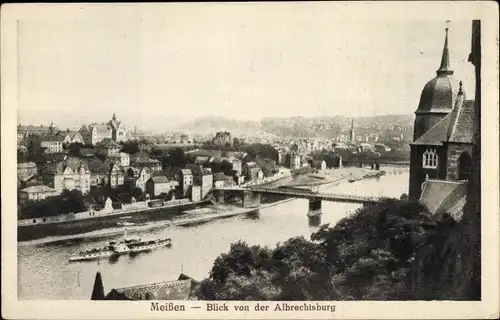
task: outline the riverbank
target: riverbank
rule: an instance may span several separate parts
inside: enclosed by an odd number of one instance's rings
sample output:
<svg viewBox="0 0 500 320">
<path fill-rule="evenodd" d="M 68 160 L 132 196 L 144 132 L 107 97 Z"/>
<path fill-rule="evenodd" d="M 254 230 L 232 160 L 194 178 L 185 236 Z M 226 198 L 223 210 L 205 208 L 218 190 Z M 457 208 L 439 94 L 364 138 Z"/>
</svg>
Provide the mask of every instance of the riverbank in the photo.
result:
<svg viewBox="0 0 500 320">
<path fill-rule="evenodd" d="M 88 238 L 98 239 L 99 238 L 106 238 L 122 234 L 127 230 L 128 235 L 151 230 L 172 227 L 183 227 L 210 222 L 210 221 L 232 217 L 257 211 L 261 209 L 272 207 L 284 203 L 295 200 L 293 197 L 275 202 L 261 205 L 254 208 L 245 208 L 218 204 L 205 206 L 205 208 L 210 210 L 210 212 L 198 213 L 195 208 L 192 213 L 187 213 L 181 216 L 172 219 L 160 221 L 144 225 L 134 225 L 100 230 L 72 235 L 48 237 L 40 239 L 17 242 L 19 246 L 50 244 L 49 243 L 67 242 L 73 240 L 80 240 Z"/>
<path fill-rule="evenodd" d="M 369 178 L 373 178 L 383 175 L 382 171 L 356 167 L 344 167 L 340 168 L 320 170 L 316 173 L 307 173 L 287 178 L 271 183 L 264 185 L 267 187 L 285 187 L 314 186 L 327 185 L 345 180 L 357 181 Z"/>
<path fill-rule="evenodd" d="M 244 208 L 231 205 L 214 204 L 205 206 L 201 212 L 200 209 L 183 210 L 183 214 L 168 215 L 162 214 L 161 220 L 152 222 L 144 219 L 132 221 L 132 225 L 122 226 L 117 226 L 116 221 L 98 230 L 74 234 L 51 236 L 39 239 L 35 239 L 19 242 L 20 245 L 36 245 L 89 238 L 96 238 L 107 237 L 122 234 L 126 228 L 129 233 L 142 232 L 155 229 L 176 226 L 181 227 L 205 223 L 218 219 L 223 219 L 253 212 L 262 209 L 274 206 L 294 200 L 294 197 L 269 203 L 261 203 L 260 206 L 253 208 Z M 382 171 L 371 170 L 363 168 L 350 167 L 345 168 L 326 170 L 321 170 L 317 173 L 313 174 L 306 174 L 296 177 L 292 183 L 280 180 L 273 183 L 282 184 L 279 186 L 299 186 L 310 185 L 335 186 L 348 181 L 357 181 L 372 178 L 380 175 Z M 273 184 L 267 184 L 267 187 Z"/>
</svg>

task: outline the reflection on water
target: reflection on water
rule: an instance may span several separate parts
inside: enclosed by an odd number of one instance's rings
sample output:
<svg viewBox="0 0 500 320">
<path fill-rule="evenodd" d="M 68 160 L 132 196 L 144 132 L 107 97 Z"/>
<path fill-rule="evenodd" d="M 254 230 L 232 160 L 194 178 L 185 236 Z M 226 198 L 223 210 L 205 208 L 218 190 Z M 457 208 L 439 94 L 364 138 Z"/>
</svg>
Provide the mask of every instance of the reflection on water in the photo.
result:
<svg viewBox="0 0 500 320">
<path fill-rule="evenodd" d="M 133 256 L 121 256 L 111 260 L 88 262 L 69 263 L 68 258 L 76 251 L 104 245 L 111 239 L 120 239 L 123 235 L 72 240 L 43 245 L 28 245 L 18 246 L 18 299 L 89 299 L 96 270 L 101 271 L 106 292 L 114 288 L 154 282 L 174 280 L 178 277 L 182 266 L 184 273 L 196 279 L 206 278 L 218 254 L 228 251 L 230 243 L 240 240 L 253 244 L 267 245 L 271 247 L 292 237 L 301 235 L 310 238 L 311 233 L 317 230 L 320 223 L 333 225 L 349 213 L 359 208 L 360 204 L 338 203 L 322 201 L 322 217 L 311 217 L 318 220 L 313 221 L 307 216 L 309 201 L 304 199 L 296 199 L 247 214 L 188 227 L 159 227 L 155 229 L 136 233 L 129 231 L 129 236 L 136 235 L 147 237 L 171 237 L 173 241 L 172 248 L 162 248 Z M 407 193 L 408 175 L 408 168 L 382 168 L 388 172 L 381 178 L 321 187 L 319 191 L 370 196 L 383 196 L 399 198 L 402 193 Z"/>
<path fill-rule="evenodd" d="M 308 225 L 311 227 L 317 227 L 321 225 L 321 216 L 314 216 L 312 217 L 308 217 Z"/>
</svg>

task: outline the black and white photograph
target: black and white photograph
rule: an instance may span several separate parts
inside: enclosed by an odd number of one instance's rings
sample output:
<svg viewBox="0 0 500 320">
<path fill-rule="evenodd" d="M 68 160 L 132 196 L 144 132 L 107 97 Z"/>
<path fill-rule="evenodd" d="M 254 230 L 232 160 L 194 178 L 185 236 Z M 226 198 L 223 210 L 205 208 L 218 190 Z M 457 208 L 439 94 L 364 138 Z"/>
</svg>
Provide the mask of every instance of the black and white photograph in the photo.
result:
<svg viewBox="0 0 500 320">
<path fill-rule="evenodd" d="M 412 16 L 391 16 L 371 2 L 352 6 L 353 17 L 342 15 L 334 3 L 243 3 L 106 4 L 26 5 L 24 17 L 11 15 L 8 43 L 2 29 L 2 69 L 15 75 L 2 79 L 2 204 L 9 198 L 9 211 L 2 206 L 2 238 L 9 232 L 12 248 L 2 239 L 2 267 L 8 250 L 12 268 L 2 271 L 2 284 L 10 273 L 9 299 L 21 303 L 86 302 L 89 307 L 104 305 L 124 310 L 133 306 L 148 318 L 192 318 L 289 318 L 293 317 L 340 318 L 350 315 L 343 302 L 488 302 L 488 316 L 498 314 L 498 267 L 498 167 L 498 120 L 498 26 L 491 28 L 492 21 L 467 11 L 439 9 L 439 15 L 415 17 L 394 4 L 394 9 Z M 74 309 L 61 318 L 87 318 L 88 313 Z M 47 309 L 31 318 L 59 318 Z M 2 20 L 14 8 L 2 5 Z M 499 11 L 496 5 L 477 6 L 483 10 Z M 98 318 L 129 318 L 109 313 Z M 412 314 L 424 318 L 424 306 Z M 486 264 L 487 253 L 496 261 Z M 365 19 L 355 12 L 363 7 Z"/>
</svg>

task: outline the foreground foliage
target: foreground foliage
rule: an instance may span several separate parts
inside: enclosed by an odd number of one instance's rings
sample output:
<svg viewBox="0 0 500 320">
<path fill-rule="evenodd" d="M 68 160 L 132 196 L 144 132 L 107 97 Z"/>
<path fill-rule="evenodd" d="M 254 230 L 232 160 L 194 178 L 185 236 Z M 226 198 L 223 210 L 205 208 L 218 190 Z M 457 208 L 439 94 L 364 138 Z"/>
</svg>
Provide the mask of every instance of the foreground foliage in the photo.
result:
<svg viewBox="0 0 500 320">
<path fill-rule="evenodd" d="M 416 290 L 414 281 L 416 269 L 415 257 L 423 252 L 439 252 L 442 248 L 444 230 L 453 226 L 453 220 L 446 217 L 438 219 L 432 218 L 427 210 L 420 204 L 403 200 L 388 199 L 374 206 L 360 209 L 334 226 L 324 225 L 307 240 L 303 237 L 296 237 L 279 244 L 273 249 L 260 246 L 251 246 L 244 242 L 231 243 L 229 252 L 219 256 L 214 263 L 209 278 L 202 281 L 197 291 L 198 299 L 215 300 L 375 300 L 426 299 L 424 290 Z"/>
</svg>

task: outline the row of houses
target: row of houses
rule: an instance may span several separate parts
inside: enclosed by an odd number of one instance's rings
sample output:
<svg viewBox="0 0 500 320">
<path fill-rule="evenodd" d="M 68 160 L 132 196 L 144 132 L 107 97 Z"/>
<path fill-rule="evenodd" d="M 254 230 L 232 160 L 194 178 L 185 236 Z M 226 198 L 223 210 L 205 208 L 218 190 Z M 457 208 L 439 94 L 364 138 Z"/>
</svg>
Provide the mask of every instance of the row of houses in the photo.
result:
<svg viewBox="0 0 500 320">
<path fill-rule="evenodd" d="M 19 146 L 31 136 L 35 135 L 40 137 L 39 142 L 41 147 L 45 148 L 47 153 L 59 153 L 63 152 L 64 145 L 73 143 L 90 144 L 95 145 L 104 140 L 111 140 L 117 142 L 130 140 L 131 136 L 120 120 L 119 122 L 113 113 L 112 119 L 104 124 L 93 123 L 89 125 L 83 125 L 78 131 L 70 130 L 61 131 L 52 123 L 48 126 L 31 126 L 33 125 L 26 126 L 18 125 L 17 132 L 17 139 Z"/>
</svg>

